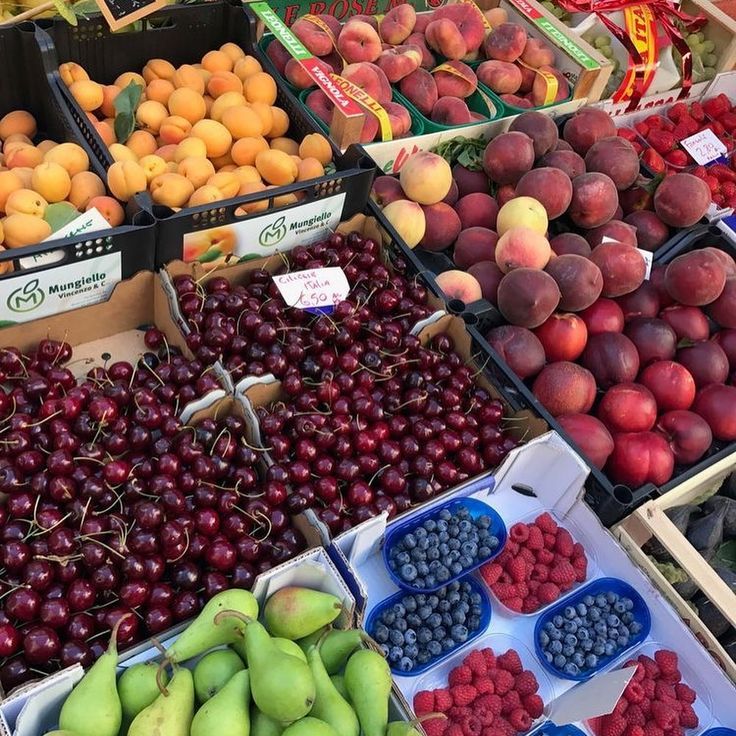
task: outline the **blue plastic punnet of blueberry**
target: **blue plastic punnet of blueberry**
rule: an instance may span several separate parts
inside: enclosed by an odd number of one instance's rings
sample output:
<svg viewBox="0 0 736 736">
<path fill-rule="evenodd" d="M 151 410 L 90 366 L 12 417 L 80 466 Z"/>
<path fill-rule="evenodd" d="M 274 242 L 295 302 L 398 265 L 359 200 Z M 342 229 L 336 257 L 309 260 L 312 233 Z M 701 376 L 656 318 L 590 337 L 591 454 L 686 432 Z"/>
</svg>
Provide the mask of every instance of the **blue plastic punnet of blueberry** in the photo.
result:
<svg viewBox="0 0 736 736">
<path fill-rule="evenodd" d="M 535 630 L 535 645 L 543 665 L 554 674 L 566 679 L 585 680 L 638 644 L 646 638 L 651 626 L 650 614 L 645 602 L 631 586 L 615 578 L 604 578 L 595 581 L 549 610 L 538 620 Z"/>
<path fill-rule="evenodd" d="M 490 623 L 491 605 L 481 587 L 471 578 L 451 582 L 437 591 L 429 593 L 417 593 L 401 591 L 377 606 L 369 617 L 366 627 L 368 632 L 380 646 L 393 672 L 405 675 L 418 675 L 485 631 Z"/>
<path fill-rule="evenodd" d="M 506 540 L 506 528 L 500 516 L 490 507 L 476 499 L 454 501 L 395 528 L 388 533 L 384 548 L 384 559 L 391 577 L 400 587 L 415 591 L 434 591 L 466 574 L 496 556 L 501 550 Z"/>
</svg>

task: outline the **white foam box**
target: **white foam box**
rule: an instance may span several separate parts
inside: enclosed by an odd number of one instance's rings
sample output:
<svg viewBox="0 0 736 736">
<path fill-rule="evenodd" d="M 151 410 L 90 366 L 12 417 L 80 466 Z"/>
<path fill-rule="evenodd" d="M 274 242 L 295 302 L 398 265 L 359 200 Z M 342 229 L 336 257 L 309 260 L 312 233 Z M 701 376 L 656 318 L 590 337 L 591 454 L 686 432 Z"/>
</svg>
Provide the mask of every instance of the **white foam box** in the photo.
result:
<svg viewBox="0 0 736 736">
<path fill-rule="evenodd" d="M 0 703 L 0 736 L 39 736 L 57 727 L 59 711 L 65 699 L 83 675 L 82 666 L 75 665 L 38 682 L 24 686 Z M 346 628 L 356 624 L 356 607 L 354 597 L 324 548 L 316 547 L 257 577 L 252 590 L 261 607 L 270 596 L 283 587 L 295 585 L 331 593 L 342 601 L 344 609 L 336 623 L 339 628 Z M 152 660 L 159 660 L 161 655 L 157 648 L 147 642 L 121 655 L 118 667 L 119 673 L 132 665 Z M 391 697 L 389 713 L 392 720 L 408 720 L 410 715 L 403 705 L 399 696 L 394 692 Z M 165 648 L 174 642 L 186 625 L 181 625 L 177 632 L 162 639 L 160 642 Z M 186 663 L 190 667 L 196 663 L 196 658 Z"/>
<path fill-rule="evenodd" d="M 453 498 L 472 497 L 484 501 L 500 514 L 508 529 L 517 521 L 531 519 L 547 510 L 584 545 L 589 559 L 589 581 L 601 577 L 616 577 L 628 583 L 645 599 L 652 618 L 651 634 L 640 648 L 651 655 L 652 643 L 675 650 L 680 655 L 683 675 L 702 697 L 701 727 L 688 735 L 692 736 L 711 726 L 720 724 L 736 726 L 736 713 L 731 705 L 736 691 L 731 683 L 653 584 L 632 561 L 583 500 L 587 466 L 555 433 L 548 433 L 511 452 L 493 476 L 485 476 L 438 498 L 422 507 L 422 513 Z M 560 724 L 563 717 L 588 711 L 591 707 L 600 709 L 597 714 L 608 712 L 605 705 L 616 686 L 600 674 L 583 684 L 549 675 L 536 659 L 533 634 L 538 615 L 513 614 L 497 602 L 489 591 L 493 611 L 488 629 L 477 639 L 464 645 L 454 659 L 462 659 L 462 654 L 482 646 L 507 647 L 516 641 L 526 649 L 520 653 L 525 666 L 532 668 L 540 682 L 540 692 L 546 704 L 545 715 Z M 363 620 L 385 599 L 399 590 L 387 573 L 381 551 L 387 526 L 385 516 L 372 519 L 336 538 L 329 551 L 348 581 L 353 571 L 353 591 Z M 410 707 L 415 692 L 426 687 L 446 686 L 446 678 L 452 663 L 452 658 L 438 664 L 433 677 L 431 670 L 415 677 L 395 676 L 396 684 Z M 622 663 L 620 658 L 603 670 L 611 671 Z M 637 648 L 622 657 L 636 656 Z"/>
</svg>

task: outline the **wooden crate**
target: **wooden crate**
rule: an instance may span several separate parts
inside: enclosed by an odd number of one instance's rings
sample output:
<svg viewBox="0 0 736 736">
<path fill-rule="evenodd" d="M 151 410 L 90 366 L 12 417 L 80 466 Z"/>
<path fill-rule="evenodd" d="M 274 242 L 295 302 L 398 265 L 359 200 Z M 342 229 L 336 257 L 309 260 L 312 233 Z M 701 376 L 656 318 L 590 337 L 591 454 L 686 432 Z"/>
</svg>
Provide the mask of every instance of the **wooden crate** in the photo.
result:
<svg viewBox="0 0 736 736">
<path fill-rule="evenodd" d="M 683 0 L 680 7 L 685 12 L 692 15 L 701 14 L 708 18 L 707 38 L 713 40 L 716 46 L 716 53 L 718 57 L 717 72 L 729 71 L 736 68 L 736 20 L 725 13 L 714 3 L 709 0 Z"/>
<path fill-rule="evenodd" d="M 731 473 L 736 472 L 736 461 L 731 456 L 715 464 L 661 497 L 646 503 L 611 530 L 632 558 L 648 576 L 730 678 L 736 683 L 736 661 L 730 658 L 722 646 L 689 605 L 665 578 L 642 549 L 649 540 L 655 538 L 712 602 L 732 625 L 736 627 L 736 596 L 702 556 L 680 532 L 665 514 L 665 510 L 690 503 L 708 492 L 718 488 Z"/>
</svg>

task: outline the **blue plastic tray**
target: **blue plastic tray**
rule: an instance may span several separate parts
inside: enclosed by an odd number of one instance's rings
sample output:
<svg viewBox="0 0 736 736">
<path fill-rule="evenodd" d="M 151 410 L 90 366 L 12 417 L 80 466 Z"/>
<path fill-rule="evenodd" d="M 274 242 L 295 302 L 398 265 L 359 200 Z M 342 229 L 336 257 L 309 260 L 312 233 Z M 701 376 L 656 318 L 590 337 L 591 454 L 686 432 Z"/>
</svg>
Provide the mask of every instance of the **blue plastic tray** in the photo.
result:
<svg viewBox="0 0 736 736">
<path fill-rule="evenodd" d="M 643 599 L 634 588 L 620 579 L 608 577 L 609 578 L 599 578 L 582 587 L 570 595 L 561 599 L 548 609 L 538 618 L 534 632 L 534 640 L 535 652 L 542 666 L 549 672 L 559 678 L 581 682 L 589 679 L 607 666 L 623 657 L 626 653 L 639 646 L 649 635 L 651 628 L 651 617 L 648 607 Z M 539 633 L 545 624 L 557 614 L 561 614 L 565 607 L 578 604 L 585 595 L 595 595 L 607 592 L 614 592 L 632 599 L 634 604 L 633 613 L 636 621 L 642 624 L 642 629 L 637 636 L 631 638 L 629 644 L 626 648 L 619 650 L 613 655 L 599 657 L 599 662 L 596 667 L 576 675 L 567 674 L 553 665 L 547 662 L 538 640 Z"/>
<path fill-rule="evenodd" d="M 396 585 L 405 590 L 416 593 L 426 593 L 433 592 L 467 575 L 474 570 L 493 559 L 503 550 L 507 539 L 507 532 L 505 524 L 499 514 L 487 504 L 475 498 L 462 498 L 451 500 L 403 522 L 397 524 L 388 531 L 385 538 L 382 551 L 384 563 L 389 576 Z M 404 581 L 392 571 L 389 565 L 389 552 L 393 545 L 397 544 L 403 536 L 413 531 L 428 519 L 437 518 L 440 512 L 445 509 L 454 510 L 460 507 L 465 507 L 469 509 L 471 517 L 475 519 L 482 515 L 488 515 L 491 519 L 491 531 L 499 540 L 499 545 L 490 557 L 479 558 L 474 565 L 465 569 L 459 574 L 438 585 L 431 588 L 418 588 Z"/>
<path fill-rule="evenodd" d="M 736 736 L 736 730 L 730 728 L 724 727 L 715 727 L 704 732 L 701 736 Z"/>
<path fill-rule="evenodd" d="M 459 578 L 459 582 L 467 582 L 471 585 L 473 592 L 477 592 L 481 598 L 481 607 L 480 626 L 476 631 L 469 635 L 465 642 L 422 665 L 408 672 L 401 671 L 391 666 L 391 671 L 398 676 L 409 677 L 420 675 L 451 656 L 460 649 L 465 647 L 480 636 L 486 633 L 490 624 L 492 612 L 491 603 L 485 590 L 472 574 Z M 365 624 L 365 631 L 372 636 L 381 613 L 392 606 L 406 596 L 408 591 L 401 590 L 377 604 L 371 612 Z"/>
</svg>

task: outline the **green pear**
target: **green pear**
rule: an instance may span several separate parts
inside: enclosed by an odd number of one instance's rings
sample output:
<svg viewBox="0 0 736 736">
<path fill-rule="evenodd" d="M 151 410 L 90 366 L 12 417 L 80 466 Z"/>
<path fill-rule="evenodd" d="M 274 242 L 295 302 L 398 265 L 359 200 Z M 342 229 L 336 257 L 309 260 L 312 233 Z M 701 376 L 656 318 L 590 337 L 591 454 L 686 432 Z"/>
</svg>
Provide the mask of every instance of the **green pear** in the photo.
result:
<svg viewBox="0 0 736 736">
<path fill-rule="evenodd" d="M 134 719 L 128 731 L 128 736 L 188 736 L 194 713 L 194 691 L 193 678 L 189 669 L 181 668 L 176 668 L 165 692 L 160 693 L 154 702 L 139 713 Z"/>
<path fill-rule="evenodd" d="M 339 616 L 343 609 L 340 599 L 328 593 L 300 587 L 288 586 L 279 590 L 270 597 L 264 608 L 264 620 L 271 635 L 294 640 L 308 636 L 327 624 L 331 623 Z"/>
<path fill-rule="evenodd" d="M 311 645 L 317 644 L 321 641 L 327 632 L 331 630 L 331 626 L 327 625 L 318 629 L 314 632 L 307 636 L 298 640 L 298 643 L 301 649 L 306 653 Z"/>
<path fill-rule="evenodd" d="M 360 729 L 357 717 L 351 706 L 336 689 L 330 678 L 320 657 L 320 652 L 316 646 L 312 646 L 307 653 L 307 659 L 316 685 L 316 696 L 310 715 L 327 723 L 341 736 L 358 736 Z"/>
<path fill-rule="evenodd" d="M 193 677 L 196 696 L 200 703 L 204 703 L 222 689 L 224 685 L 230 681 L 234 674 L 245 669 L 243 662 L 236 652 L 226 649 L 217 649 L 203 656 L 197 663 L 193 671 Z"/>
<path fill-rule="evenodd" d="M 56 730 L 47 732 L 44 736 L 77 736 L 76 734 L 70 731 L 64 730 Z"/>
<path fill-rule="evenodd" d="M 153 702 L 160 693 L 158 682 L 159 678 L 164 686 L 168 683 L 168 674 L 164 671 L 159 675 L 157 662 L 147 662 L 134 665 L 124 670 L 117 682 L 117 690 L 121 702 L 123 718 L 122 722 L 121 735 L 126 733 L 132 721 L 138 713 Z"/>
<path fill-rule="evenodd" d="M 345 668 L 344 679 L 351 703 L 357 715 L 364 736 L 384 736 L 388 723 L 388 703 L 392 683 L 390 669 L 384 657 L 370 649 L 360 649 L 351 655 Z"/>
<path fill-rule="evenodd" d="M 278 637 L 272 637 L 272 643 L 285 653 L 299 658 L 306 663 L 307 660 L 306 655 L 302 648 L 297 643 L 290 640 Z M 231 647 L 241 658 L 245 662 L 247 662 L 244 640 L 242 638 L 231 645 Z"/>
<path fill-rule="evenodd" d="M 359 647 L 366 638 L 365 634 L 358 629 L 349 629 L 345 630 L 333 629 L 326 634 L 319 646 L 322 660 L 328 673 L 332 675 L 342 670 L 346 664 L 349 657 Z"/>
<path fill-rule="evenodd" d="M 91 667 L 67 698 L 62 707 L 59 718 L 59 726 L 61 731 L 70 731 L 81 736 L 117 736 L 122 722 L 122 708 L 116 685 L 116 671 L 118 656 L 116 641 L 119 626 L 126 617 L 120 618 L 112 630 L 107 650 Z"/>
<path fill-rule="evenodd" d="M 211 736 L 215 733 L 219 736 L 250 736 L 250 698 L 249 675 L 248 670 L 240 670 L 234 674 L 222 688 L 202 705 L 193 718 L 190 731 L 190 736 Z"/>
<path fill-rule="evenodd" d="M 217 623 L 215 619 L 218 613 L 227 610 L 235 610 L 247 617 L 258 618 L 258 604 L 255 598 L 249 591 L 233 588 L 219 593 L 209 600 L 200 613 L 165 652 L 166 661 L 172 663 L 182 662 L 216 647 L 233 643 L 241 636 L 245 624 L 236 617 L 228 617 Z"/>
<path fill-rule="evenodd" d="M 331 726 L 325 722 L 313 717 L 305 717 L 289 726 L 283 731 L 282 736 L 342 736 Z"/>
<path fill-rule="evenodd" d="M 262 713 L 257 707 L 253 706 L 251 713 L 251 732 L 250 736 L 281 736 L 284 726 L 278 722 Z"/>
<path fill-rule="evenodd" d="M 346 701 L 349 702 L 349 696 L 345 684 L 343 675 L 338 674 L 336 675 L 332 675 L 330 678 L 335 688 Z"/>
</svg>

